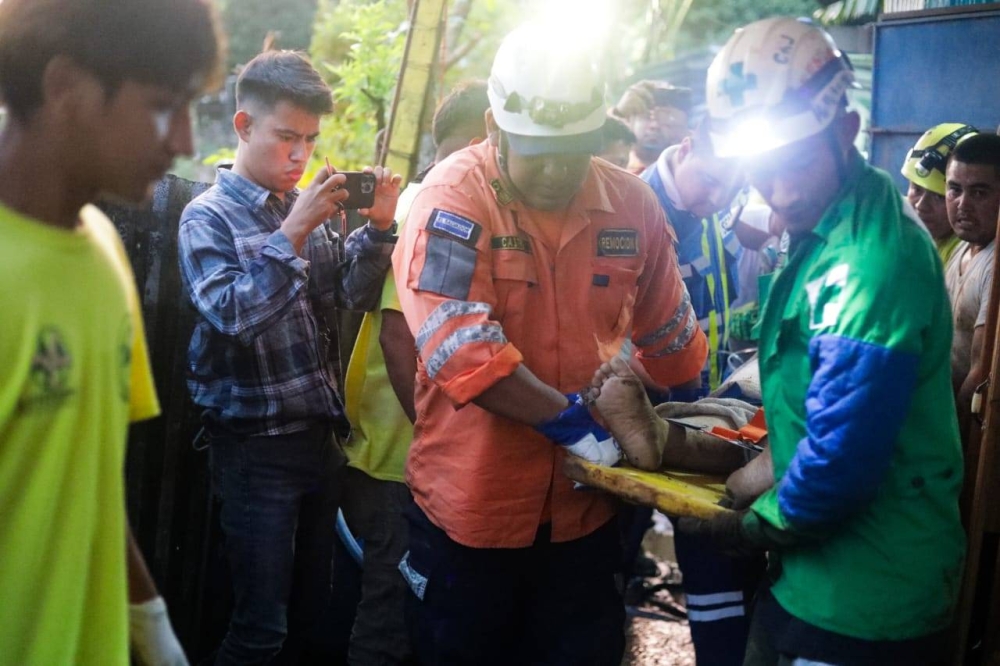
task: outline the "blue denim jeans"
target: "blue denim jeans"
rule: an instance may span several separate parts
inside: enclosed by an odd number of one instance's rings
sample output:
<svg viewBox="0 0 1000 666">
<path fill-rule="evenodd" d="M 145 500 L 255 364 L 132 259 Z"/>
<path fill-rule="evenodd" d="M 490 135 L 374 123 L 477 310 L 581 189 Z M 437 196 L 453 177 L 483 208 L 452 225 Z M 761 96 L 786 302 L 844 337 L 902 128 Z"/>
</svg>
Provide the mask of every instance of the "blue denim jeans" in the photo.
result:
<svg viewBox="0 0 1000 666">
<path fill-rule="evenodd" d="M 220 520 L 234 587 L 234 608 L 228 631 L 215 659 L 218 665 L 240 664 L 295 663 L 320 629 L 316 625 L 330 601 L 332 551 L 344 456 L 328 425 L 322 424 L 303 431 L 281 436 L 243 437 L 215 428 L 211 431 L 210 458 L 213 489 L 221 501 Z"/>
</svg>

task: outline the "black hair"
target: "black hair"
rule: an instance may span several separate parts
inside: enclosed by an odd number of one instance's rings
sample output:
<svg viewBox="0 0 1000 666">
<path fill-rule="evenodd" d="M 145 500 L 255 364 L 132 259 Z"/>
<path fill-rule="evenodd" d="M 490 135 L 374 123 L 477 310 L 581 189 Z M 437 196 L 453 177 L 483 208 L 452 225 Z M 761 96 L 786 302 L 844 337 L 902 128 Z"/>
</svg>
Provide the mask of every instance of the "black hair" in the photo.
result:
<svg viewBox="0 0 1000 666">
<path fill-rule="evenodd" d="M 287 50 L 275 50 L 259 54 L 245 65 L 238 78 L 236 88 L 236 96 L 238 109 L 248 105 L 260 105 L 271 111 L 278 102 L 286 101 L 308 112 L 319 116 L 331 113 L 333 109 L 332 91 L 305 56 L 299 52 Z"/>
<path fill-rule="evenodd" d="M 628 119 L 634 116 L 647 114 L 656 107 L 663 106 L 674 107 L 686 114 L 690 112 L 692 104 L 692 89 L 672 85 L 666 82 L 651 80 L 641 80 L 627 88 L 619 101 L 612 110 L 613 114 L 621 118 Z"/>
<path fill-rule="evenodd" d="M 967 137 L 954 148 L 950 154 L 950 158 L 966 164 L 993 166 L 1000 177 L 1000 136 L 988 133 L 979 133 Z"/>
<path fill-rule="evenodd" d="M 438 146 L 460 129 L 475 127 L 479 128 L 481 136 L 485 136 L 485 112 L 489 107 L 486 81 L 476 79 L 460 83 L 448 93 L 438 106 L 433 118 L 432 129 L 433 145 Z"/>
<path fill-rule="evenodd" d="M 637 139 L 635 135 L 625 122 L 617 117 L 609 115 L 606 119 L 602 128 L 603 135 L 603 139 L 605 146 L 619 141 L 629 145 L 636 143 Z"/>
<path fill-rule="evenodd" d="M 25 121 L 41 105 L 43 74 L 50 61 L 57 56 L 63 56 L 94 74 L 103 84 L 110 97 L 124 81 L 164 86 L 182 92 L 204 92 L 222 79 L 224 41 L 213 5 L 209 0 L 3 0 L 0 4 L 0 95 L 12 116 Z M 197 90 L 189 90 L 195 82 Z"/>
</svg>

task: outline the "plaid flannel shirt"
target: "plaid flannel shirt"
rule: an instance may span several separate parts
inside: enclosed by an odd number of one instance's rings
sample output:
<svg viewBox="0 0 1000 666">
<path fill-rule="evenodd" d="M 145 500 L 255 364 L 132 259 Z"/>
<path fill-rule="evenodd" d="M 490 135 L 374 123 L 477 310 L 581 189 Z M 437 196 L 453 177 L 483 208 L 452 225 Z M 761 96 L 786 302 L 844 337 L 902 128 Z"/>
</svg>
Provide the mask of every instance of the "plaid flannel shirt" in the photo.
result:
<svg viewBox="0 0 1000 666">
<path fill-rule="evenodd" d="M 342 433 L 347 427 L 342 401 L 337 389 L 336 357 L 338 350 L 335 308 L 370 310 L 377 306 L 395 242 L 392 232 L 381 232 L 368 225 L 356 230 L 344 242 L 328 220 L 309 235 L 300 256 L 279 227 L 297 199 L 298 190 L 286 193 L 284 202 L 260 186 L 223 167 L 214 186 L 188 204 L 182 213 L 179 231 L 179 260 L 184 287 L 198 313 L 188 352 L 188 388 L 195 403 L 228 428 L 246 435 L 274 435 L 300 431 L 319 421 L 335 421 Z"/>
</svg>

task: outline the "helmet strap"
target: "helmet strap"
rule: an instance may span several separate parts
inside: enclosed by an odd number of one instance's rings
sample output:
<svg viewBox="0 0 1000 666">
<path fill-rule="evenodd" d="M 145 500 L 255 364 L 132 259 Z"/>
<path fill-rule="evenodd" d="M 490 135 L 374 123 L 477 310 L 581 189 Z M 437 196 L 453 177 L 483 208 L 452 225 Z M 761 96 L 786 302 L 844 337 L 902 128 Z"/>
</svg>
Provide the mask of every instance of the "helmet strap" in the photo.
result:
<svg viewBox="0 0 1000 666">
<path fill-rule="evenodd" d="M 503 130 L 498 128 L 499 138 L 497 152 L 497 161 L 499 169 L 503 178 L 505 187 L 509 189 L 514 198 L 524 203 L 525 199 L 514 183 L 510 176 L 508 168 L 509 140 L 507 133 Z"/>
<path fill-rule="evenodd" d="M 832 123 L 823 133 L 834 158 L 837 171 L 838 183 L 842 185 L 846 181 L 847 175 L 847 159 L 842 150 Z"/>
</svg>

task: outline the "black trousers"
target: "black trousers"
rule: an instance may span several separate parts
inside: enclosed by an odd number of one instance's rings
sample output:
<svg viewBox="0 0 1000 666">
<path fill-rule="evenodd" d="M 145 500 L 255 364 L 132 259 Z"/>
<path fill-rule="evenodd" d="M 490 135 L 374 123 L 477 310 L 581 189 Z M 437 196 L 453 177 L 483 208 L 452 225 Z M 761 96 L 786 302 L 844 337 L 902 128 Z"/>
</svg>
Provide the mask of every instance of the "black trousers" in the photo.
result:
<svg viewBox="0 0 1000 666">
<path fill-rule="evenodd" d="M 550 543 L 550 525 L 542 525 L 532 546 L 515 549 L 474 549 L 456 543 L 430 521 L 414 503 L 405 510 L 410 526 L 410 549 L 400 568 L 412 588 L 405 607 L 412 645 L 420 663 L 430 665 L 528 665 L 619 666 L 624 649 L 624 605 L 614 577 L 621 557 L 618 527 L 613 520 L 584 538 L 564 543 Z"/>
</svg>

